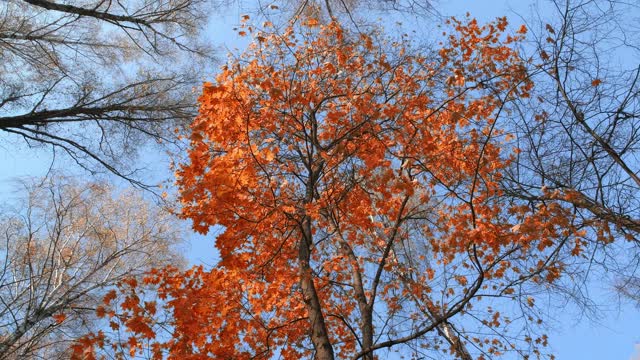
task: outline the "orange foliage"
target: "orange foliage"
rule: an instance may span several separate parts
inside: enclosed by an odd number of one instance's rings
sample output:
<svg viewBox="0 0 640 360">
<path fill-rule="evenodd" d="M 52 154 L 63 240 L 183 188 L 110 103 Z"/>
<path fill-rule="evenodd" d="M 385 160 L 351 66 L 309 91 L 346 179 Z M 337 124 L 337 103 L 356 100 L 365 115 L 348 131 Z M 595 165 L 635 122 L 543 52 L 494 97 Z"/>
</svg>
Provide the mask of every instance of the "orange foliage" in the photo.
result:
<svg viewBox="0 0 640 360">
<path fill-rule="evenodd" d="M 515 298 L 513 287 L 532 276 L 541 281 L 555 281 L 562 267 L 545 256 L 564 239 L 579 237 L 568 211 L 552 201 L 533 207 L 505 197 L 498 184 L 513 154 L 502 145 L 505 134 L 496 121 L 511 100 L 528 96 L 532 85 L 513 46 L 527 30 L 523 26 L 514 37 L 502 35 L 507 23 L 503 18 L 482 27 L 474 20 L 451 20 L 454 32 L 434 55 L 412 55 L 408 41 L 390 42 L 374 34 L 351 34 L 336 23 L 322 26 L 313 21 L 279 35 L 259 34 L 246 55 L 224 67 L 213 83 L 206 83 L 200 100 L 200 113 L 193 123 L 189 159 L 177 172 L 184 217 L 193 220 L 195 229 L 205 234 L 211 225 L 224 225 L 224 232 L 215 239 L 221 262 L 209 272 L 199 266 L 184 273 L 170 268 L 152 271 L 145 283 L 156 288 L 158 303 L 143 302 L 137 284 L 122 283 L 119 292 L 119 319 L 133 335 L 128 344 L 132 355 L 156 334 L 154 316 L 158 307 L 171 314 L 171 338 L 159 339 L 152 344 L 153 354 L 177 359 L 232 358 L 237 359 L 268 358 L 277 353 L 288 360 L 312 356 L 316 341 L 311 334 L 312 300 L 304 288 L 312 285 L 317 293 L 326 332 L 337 358 L 366 355 L 367 338 L 398 339 L 393 345 L 369 343 L 372 349 L 421 340 L 429 348 L 435 340 L 422 337 L 439 318 L 452 320 L 472 310 L 485 294 Z M 489 335 L 477 341 L 490 355 L 512 350 L 500 337 Z M 484 311 L 481 326 L 500 328 L 511 323 L 502 314 Z M 106 306 L 116 299 L 115 293 L 108 294 Z"/>
<path fill-rule="evenodd" d="M 63 313 L 56 313 L 58 314 L 54 314 L 52 317 L 58 325 L 59 324 L 63 322 L 64 322 L 67 317 L 67 315 Z"/>
</svg>

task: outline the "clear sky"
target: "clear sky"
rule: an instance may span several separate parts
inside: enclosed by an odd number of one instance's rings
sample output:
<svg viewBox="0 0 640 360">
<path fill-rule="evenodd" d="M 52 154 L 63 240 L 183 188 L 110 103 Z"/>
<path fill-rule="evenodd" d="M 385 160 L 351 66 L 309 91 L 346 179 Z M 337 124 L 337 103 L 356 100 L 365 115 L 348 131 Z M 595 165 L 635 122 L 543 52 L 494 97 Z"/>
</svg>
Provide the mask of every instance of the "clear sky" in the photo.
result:
<svg viewBox="0 0 640 360">
<path fill-rule="evenodd" d="M 611 282 L 595 283 L 591 286 L 593 290 L 592 294 L 599 306 L 599 320 L 591 320 L 580 316 L 581 311 L 577 308 L 560 306 L 549 309 L 553 319 L 550 324 L 552 328 L 548 331 L 552 348 L 559 360 L 640 360 L 640 310 L 628 304 L 620 303 L 611 290 Z M 0 140 L 0 198 L 7 200 L 12 198 L 11 179 L 24 176 L 40 176 L 46 173 L 51 163 L 51 157 L 47 151 L 30 150 L 23 146 L 11 143 L 6 143 L 4 135 Z M 521 23 L 514 11 L 524 16 L 529 13 L 528 5 L 531 1 L 517 0 L 510 1 L 498 0 L 441 0 L 434 5 L 444 15 L 463 15 L 467 12 L 482 21 L 506 15 L 514 25 Z M 227 16 L 215 16 L 209 28 L 209 35 L 216 46 L 220 44 L 222 59 L 227 49 L 242 48 L 246 43 L 246 39 L 239 38 L 233 30 L 245 10 L 241 5 L 230 9 Z M 190 248 L 188 256 L 193 263 L 202 263 L 213 264 L 215 260 L 215 251 L 213 245 L 213 236 L 204 237 L 193 235 L 190 238 Z"/>
</svg>

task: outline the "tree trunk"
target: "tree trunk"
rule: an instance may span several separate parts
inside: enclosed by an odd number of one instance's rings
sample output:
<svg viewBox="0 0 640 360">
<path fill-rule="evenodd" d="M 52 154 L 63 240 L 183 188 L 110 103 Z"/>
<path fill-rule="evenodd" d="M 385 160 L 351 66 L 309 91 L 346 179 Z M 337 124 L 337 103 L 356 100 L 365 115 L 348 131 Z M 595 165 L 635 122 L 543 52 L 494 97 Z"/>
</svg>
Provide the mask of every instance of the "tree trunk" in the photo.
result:
<svg viewBox="0 0 640 360">
<path fill-rule="evenodd" d="M 362 349 L 364 350 L 372 348 L 374 344 L 373 341 L 373 331 L 372 308 L 373 303 L 371 306 L 367 305 L 364 307 L 366 311 L 361 311 L 362 315 L 361 323 L 362 339 Z M 362 359 L 369 360 L 373 360 L 374 358 L 373 351 L 364 355 Z"/>
<path fill-rule="evenodd" d="M 463 360 L 473 360 L 473 358 L 460 338 L 456 332 L 454 326 L 447 322 L 444 323 L 437 327 L 439 333 L 447 340 L 452 347 L 457 358 Z"/>
<path fill-rule="evenodd" d="M 302 237 L 299 243 L 299 251 L 298 258 L 300 266 L 300 282 L 303 296 L 309 316 L 311 324 L 311 340 L 316 352 L 315 359 L 320 360 L 334 360 L 334 354 L 332 346 L 330 342 L 319 299 L 313 280 L 312 273 L 310 266 L 310 248 L 312 244 L 311 225 L 309 217 L 305 216 L 302 223 Z"/>
</svg>

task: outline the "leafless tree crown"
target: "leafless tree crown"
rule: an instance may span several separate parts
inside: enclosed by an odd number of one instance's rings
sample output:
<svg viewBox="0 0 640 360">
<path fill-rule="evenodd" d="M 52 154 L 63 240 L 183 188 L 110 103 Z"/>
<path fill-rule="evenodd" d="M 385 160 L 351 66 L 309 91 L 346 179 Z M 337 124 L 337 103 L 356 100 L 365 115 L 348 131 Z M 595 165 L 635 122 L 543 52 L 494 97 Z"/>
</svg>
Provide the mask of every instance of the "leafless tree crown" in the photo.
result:
<svg viewBox="0 0 640 360">
<path fill-rule="evenodd" d="M 27 185 L 24 197 L 14 209 L 6 208 L 0 220 L 0 359 L 41 358 L 45 359 L 68 358 L 67 349 L 71 341 L 82 332 L 100 325 L 95 310 L 110 287 L 124 278 L 139 276 L 150 268 L 171 265 L 182 266 L 182 261 L 174 247 L 180 239 L 180 229 L 173 216 L 150 204 L 130 190 L 118 192 L 112 187 L 103 183 L 79 183 L 62 177 L 53 177 L 41 182 Z"/>
<path fill-rule="evenodd" d="M 30 146 L 46 146 L 67 154 L 81 167 L 93 172 L 107 170 L 138 185 L 143 185 L 136 173 L 137 166 L 131 161 L 144 140 L 168 143 L 177 141 L 173 130 L 189 122 L 195 113 L 194 86 L 199 86 L 200 78 L 197 68 L 211 60 L 209 47 L 203 46 L 199 35 L 212 6 L 208 0 L 170 0 L 166 1 L 132 0 L 115 2 L 102 0 L 83 1 L 7 0 L 0 3 L 0 129 L 5 135 L 3 141 L 16 138 L 25 141 Z"/>
</svg>

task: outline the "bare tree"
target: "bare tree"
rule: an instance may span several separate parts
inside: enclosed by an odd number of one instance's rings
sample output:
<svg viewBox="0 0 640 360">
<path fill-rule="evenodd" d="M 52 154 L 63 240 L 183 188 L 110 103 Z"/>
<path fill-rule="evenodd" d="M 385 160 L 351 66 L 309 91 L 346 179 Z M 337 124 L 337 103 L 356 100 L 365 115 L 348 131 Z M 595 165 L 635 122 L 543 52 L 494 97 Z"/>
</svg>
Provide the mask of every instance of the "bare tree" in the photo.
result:
<svg viewBox="0 0 640 360">
<path fill-rule="evenodd" d="M 201 65 L 211 60 L 210 51 L 198 38 L 213 5 L 210 0 L 172 0 L 162 1 L 140 0 L 115 1 L 105 0 L 76 1 L 24 0 L 5 0 L 0 5 L 0 129 L 5 135 L 3 141 L 15 138 L 23 140 L 30 146 L 46 146 L 69 155 L 79 166 L 92 172 L 107 170 L 140 186 L 145 185 L 136 174 L 137 166 L 131 161 L 144 141 L 176 143 L 174 130 L 188 123 L 195 113 L 193 86 L 199 86 Z"/>
<path fill-rule="evenodd" d="M 432 18 L 441 16 L 432 0 L 301 0 L 284 0 L 281 4 L 277 2 L 258 2 L 258 6 L 252 10 L 262 17 L 268 18 L 273 23 L 286 26 L 287 24 L 308 18 L 313 18 L 322 22 L 338 21 L 345 27 L 354 27 L 359 30 L 363 30 L 378 22 L 377 17 L 372 18 L 372 14 L 377 14 L 381 16 L 392 16 L 396 15 L 403 16 Z"/>
<path fill-rule="evenodd" d="M 630 276 L 626 278 L 620 279 L 616 287 L 616 288 L 621 295 L 627 298 L 636 303 L 637 306 L 640 307 L 640 276 Z"/>
<path fill-rule="evenodd" d="M 131 191 L 116 192 L 112 187 L 101 183 L 78 183 L 68 179 L 56 177 L 26 187 L 27 195 L 15 210 L 5 212 L 0 219 L 1 242 L 0 247 L 0 359 L 40 358 L 45 359 L 68 358 L 67 348 L 80 332 L 100 327 L 95 311 L 105 293 L 120 280 L 138 276 L 152 267 L 169 265 L 182 266 L 182 260 L 173 247 L 180 237 L 179 228 L 170 214 L 148 203 Z"/>
<path fill-rule="evenodd" d="M 548 11 L 537 18 L 532 24 L 535 52 L 532 56 L 531 74 L 536 86 L 534 96 L 514 113 L 516 141 L 515 145 L 521 150 L 505 183 L 507 193 L 535 204 L 554 199 L 561 199 L 572 206 L 581 224 L 593 240 L 583 244 L 587 250 L 585 258 L 573 259 L 585 265 L 574 276 L 572 296 L 583 292 L 580 279 L 585 279 L 595 270 L 619 277 L 618 284 L 637 284 L 636 270 L 640 264 L 640 139 L 640 65 L 637 60 L 640 53 L 639 28 L 640 9 L 636 3 L 601 0 L 556 0 L 544 2 Z M 610 231 L 591 231 L 594 224 L 603 225 Z M 628 295 L 634 292 L 621 291 Z"/>
</svg>

